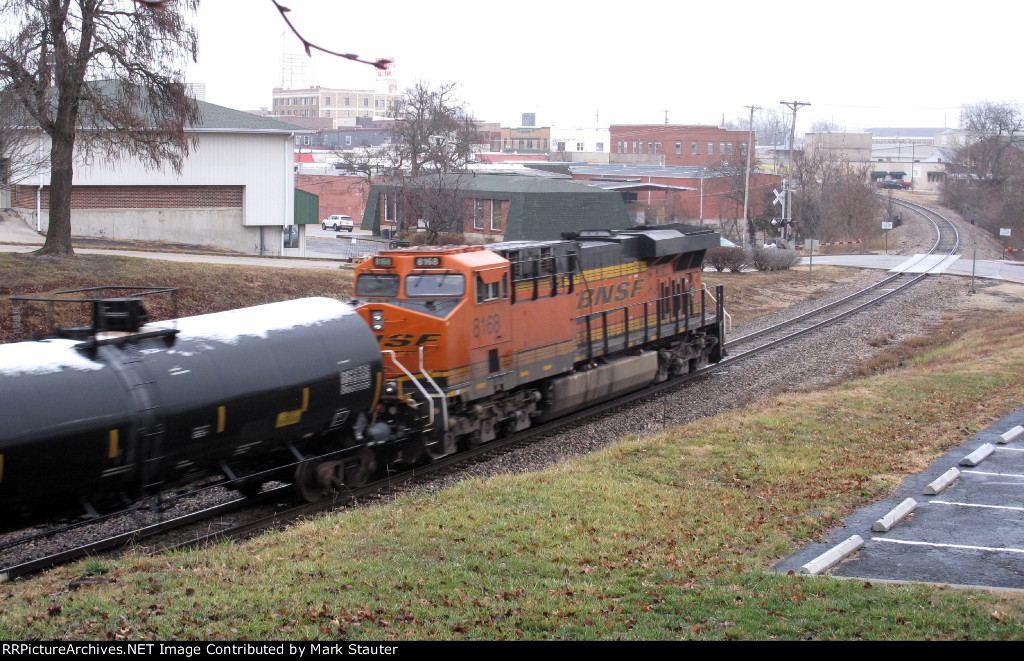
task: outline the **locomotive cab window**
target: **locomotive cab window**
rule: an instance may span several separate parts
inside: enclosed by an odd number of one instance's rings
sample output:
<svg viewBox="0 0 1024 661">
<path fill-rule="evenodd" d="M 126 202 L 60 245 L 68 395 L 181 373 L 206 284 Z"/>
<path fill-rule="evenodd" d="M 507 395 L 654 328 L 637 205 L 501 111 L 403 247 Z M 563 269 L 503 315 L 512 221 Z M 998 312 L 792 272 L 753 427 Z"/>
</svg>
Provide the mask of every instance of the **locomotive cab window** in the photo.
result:
<svg viewBox="0 0 1024 661">
<path fill-rule="evenodd" d="M 389 297 L 395 297 L 398 293 L 400 280 L 398 274 L 370 273 L 363 273 L 357 278 L 356 287 L 356 296 L 366 298 Z"/>
<path fill-rule="evenodd" d="M 406 276 L 405 283 L 405 293 L 407 297 L 427 297 L 431 298 L 452 297 L 462 297 L 465 293 L 465 279 L 463 275 L 456 273 L 428 273 L 424 274 L 411 274 Z"/>
<path fill-rule="evenodd" d="M 500 279 L 492 282 L 485 282 L 480 273 L 476 274 L 476 301 L 478 304 L 508 298 L 508 289 L 506 274 L 501 274 Z"/>
</svg>

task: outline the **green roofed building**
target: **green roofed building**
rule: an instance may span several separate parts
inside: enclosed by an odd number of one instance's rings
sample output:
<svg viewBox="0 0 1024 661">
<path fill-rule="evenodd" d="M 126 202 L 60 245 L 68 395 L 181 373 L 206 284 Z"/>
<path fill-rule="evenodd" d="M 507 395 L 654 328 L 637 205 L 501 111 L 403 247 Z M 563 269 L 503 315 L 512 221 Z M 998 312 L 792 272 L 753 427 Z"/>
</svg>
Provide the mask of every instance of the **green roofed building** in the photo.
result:
<svg viewBox="0 0 1024 661">
<path fill-rule="evenodd" d="M 485 241 L 544 240 L 561 238 L 561 233 L 589 229 L 628 229 L 631 225 L 626 206 L 620 193 L 601 189 L 569 180 L 513 174 L 466 174 L 453 175 L 430 175 L 407 181 L 375 184 L 371 187 L 361 227 L 386 236 L 427 227 L 443 232 L 462 233 L 469 240 Z"/>
</svg>

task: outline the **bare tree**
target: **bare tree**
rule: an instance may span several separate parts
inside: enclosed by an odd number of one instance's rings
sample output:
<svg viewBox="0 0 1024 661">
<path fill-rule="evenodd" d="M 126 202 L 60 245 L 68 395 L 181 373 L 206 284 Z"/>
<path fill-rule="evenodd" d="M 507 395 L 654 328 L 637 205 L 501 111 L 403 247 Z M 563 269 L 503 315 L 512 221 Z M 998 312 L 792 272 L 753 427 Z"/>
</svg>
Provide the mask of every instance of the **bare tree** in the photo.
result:
<svg viewBox="0 0 1024 661">
<path fill-rule="evenodd" d="M 31 126 L 26 127 L 26 113 L 17 98 L 6 88 L 0 91 L 0 187 L 15 185 L 45 171 L 47 160 L 46 154 L 40 148 L 43 135 L 41 131 L 33 130 Z"/>
<path fill-rule="evenodd" d="M 793 198 L 793 217 L 796 222 L 795 232 L 804 237 L 828 241 L 870 237 L 880 232 L 879 217 L 880 208 L 874 190 L 867 183 L 869 164 L 855 165 L 840 159 L 836 155 L 819 152 L 810 154 L 803 152 L 797 156 L 793 178 L 799 192 Z"/>
<path fill-rule="evenodd" d="M 972 221 L 995 234 L 999 228 L 1010 227 L 1015 237 L 1024 234 L 1024 141 L 1024 111 L 1016 104 L 983 102 L 963 108 L 961 120 L 962 138 L 945 152 L 947 163 L 942 192 L 944 205 L 962 212 L 970 208 Z"/>
<path fill-rule="evenodd" d="M 758 145 L 767 146 L 783 146 L 787 143 L 790 131 L 790 123 L 786 115 L 779 108 L 761 108 L 754 113 L 754 127 Z"/>
<path fill-rule="evenodd" d="M 477 125 L 467 108 L 455 95 L 457 83 L 447 83 L 434 87 L 423 81 L 419 81 L 405 91 L 403 102 L 391 111 L 395 120 L 392 130 L 392 142 L 396 168 L 406 169 L 412 178 L 428 171 L 443 173 L 457 172 L 463 170 L 473 155 L 473 146 L 477 141 Z"/>
<path fill-rule="evenodd" d="M 71 243 L 71 193 L 75 153 L 84 156 L 98 150 L 108 157 L 136 157 L 146 166 L 159 167 L 166 163 L 179 172 L 192 144 L 183 128 L 199 119 L 197 103 L 187 95 L 181 66 L 186 56 L 195 60 L 198 45 L 196 33 L 187 20 L 197 9 L 199 0 L 180 0 L 175 3 L 142 3 L 129 0 L 0 0 L 0 17 L 7 28 L 0 44 L 0 82 L 14 93 L 35 125 L 45 133 L 50 142 L 49 230 L 41 254 L 73 255 Z"/>
</svg>

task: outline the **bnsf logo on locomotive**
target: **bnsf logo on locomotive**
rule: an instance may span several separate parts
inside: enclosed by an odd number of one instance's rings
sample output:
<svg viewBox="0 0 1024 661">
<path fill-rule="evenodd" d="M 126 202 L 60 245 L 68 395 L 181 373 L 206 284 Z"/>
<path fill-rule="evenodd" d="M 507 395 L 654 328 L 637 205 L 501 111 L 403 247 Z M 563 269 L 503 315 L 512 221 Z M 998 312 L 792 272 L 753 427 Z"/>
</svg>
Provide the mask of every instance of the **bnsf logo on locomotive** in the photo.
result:
<svg viewBox="0 0 1024 661">
<path fill-rule="evenodd" d="M 414 335 L 410 334 L 394 334 L 389 336 L 379 335 L 377 337 L 378 341 L 382 347 L 391 348 L 399 348 L 411 346 L 419 347 L 420 346 L 437 344 L 441 334 L 422 334 L 418 338 Z"/>
<path fill-rule="evenodd" d="M 624 281 L 617 284 L 611 284 L 595 289 L 588 289 L 580 292 L 577 309 L 580 310 L 591 307 L 611 303 L 618 303 L 628 299 L 636 298 L 643 289 L 644 279 L 640 278 L 631 281 Z"/>
</svg>

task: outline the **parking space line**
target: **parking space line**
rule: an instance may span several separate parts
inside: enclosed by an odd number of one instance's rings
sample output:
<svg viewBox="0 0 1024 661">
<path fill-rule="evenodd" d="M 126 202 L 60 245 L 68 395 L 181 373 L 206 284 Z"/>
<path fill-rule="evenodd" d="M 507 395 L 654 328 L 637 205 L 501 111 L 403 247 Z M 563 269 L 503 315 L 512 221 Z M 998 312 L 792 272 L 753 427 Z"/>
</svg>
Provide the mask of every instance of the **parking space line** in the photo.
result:
<svg viewBox="0 0 1024 661">
<path fill-rule="evenodd" d="M 965 503 L 948 501 L 932 500 L 927 503 L 930 504 L 937 504 L 954 506 L 969 507 L 996 509 L 1019 511 L 1024 511 L 1024 507 L 993 505 L 970 503 Z"/>
<path fill-rule="evenodd" d="M 873 537 L 872 541 L 909 545 L 926 546 L 940 548 L 950 548 L 966 550 L 972 550 L 994 552 L 1003 552 L 1024 554 L 1024 549 L 1008 547 L 1001 548 L 939 543 L 934 543 Z"/>
<path fill-rule="evenodd" d="M 1024 448 L 999 447 L 995 448 L 999 452 L 1024 452 Z"/>
<path fill-rule="evenodd" d="M 960 472 L 963 474 L 973 474 L 993 476 L 1019 478 L 1024 480 L 1024 475 L 1020 474 L 1008 474 L 1004 473 L 988 472 L 976 470 L 964 470 Z"/>
</svg>

